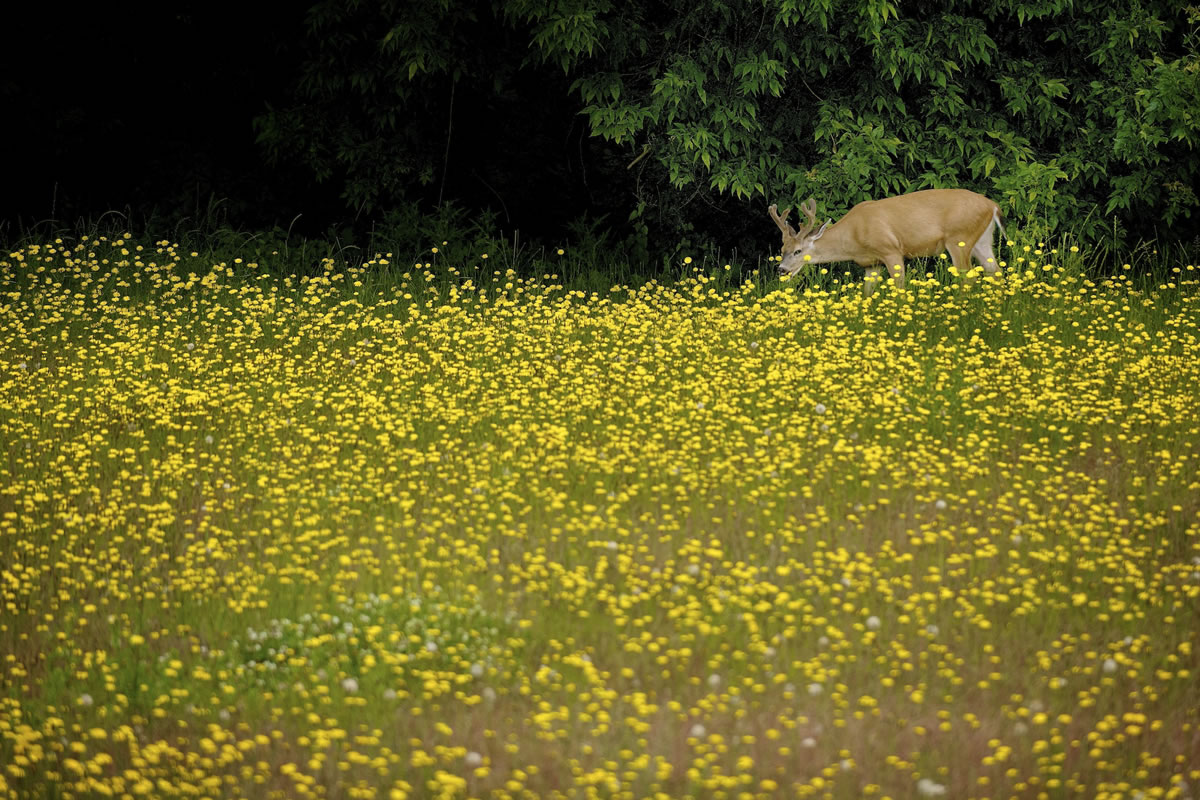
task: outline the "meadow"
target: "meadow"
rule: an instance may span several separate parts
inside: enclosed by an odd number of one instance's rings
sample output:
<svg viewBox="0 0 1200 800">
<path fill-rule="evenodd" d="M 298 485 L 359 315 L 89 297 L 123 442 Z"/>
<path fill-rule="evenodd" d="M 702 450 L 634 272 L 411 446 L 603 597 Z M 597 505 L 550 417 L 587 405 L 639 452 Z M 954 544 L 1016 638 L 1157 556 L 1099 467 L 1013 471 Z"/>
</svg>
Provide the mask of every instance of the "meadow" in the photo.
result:
<svg viewBox="0 0 1200 800">
<path fill-rule="evenodd" d="M 1003 276 L 962 289 L 941 267 L 863 300 L 858 277 L 787 282 L 691 264 L 677 280 L 579 290 L 552 271 L 528 278 L 484 258 L 395 263 L 390 255 L 290 272 L 271 258 L 215 260 L 170 243 L 97 236 L 24 245 L 0 255 L 0 797 L 701 798 L 1184 798 L 1200 796 L 1200 282 L 1195 265 L 1170 265 L 1155 277 L 1090 272 L 1068 251 L 1009 248 Z"/>
</svg>

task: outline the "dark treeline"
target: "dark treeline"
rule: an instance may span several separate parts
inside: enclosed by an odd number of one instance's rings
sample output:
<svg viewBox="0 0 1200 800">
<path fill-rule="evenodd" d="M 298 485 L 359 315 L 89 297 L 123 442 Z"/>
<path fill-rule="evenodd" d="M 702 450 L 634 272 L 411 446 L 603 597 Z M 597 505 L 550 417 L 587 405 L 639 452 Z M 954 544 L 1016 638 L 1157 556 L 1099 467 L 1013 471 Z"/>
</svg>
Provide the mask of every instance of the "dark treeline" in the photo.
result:
<svg viewBox="0 0 1200 800">
<path fill-rule="evenodd" d="M 994 197 L 1016 223 L 1042 233 L 1067 232 L 1124 247 L 1144 239 L 1190 244 L 1200 232 L 1200 66 L 1197 10 L 1170 0 L 974 0 L 912 4 L 857 0 L 661 0 L 358 1 L 328 1 L 290 7 L 184 2 L 131 11 L 92 5 L 66 13 L 25 7 L 11 20 L 0 79 L 7 137 L 1 238 L 12 240 L 37 222 L 63 227 L 116 210 L 154 236 L 221 224 L 248 231 L 290 227 L 301 234 L 354 236 L 449 207 L 466 228 L 475 222 L 555 241 L 596 224 L 642 256 L 687 243 L 759 252 L 775 243 L 765 206 L 816 196 L 825 215 L 836 216 L 860 200 L 937 186 L 966 186 Z"/>
</svg>

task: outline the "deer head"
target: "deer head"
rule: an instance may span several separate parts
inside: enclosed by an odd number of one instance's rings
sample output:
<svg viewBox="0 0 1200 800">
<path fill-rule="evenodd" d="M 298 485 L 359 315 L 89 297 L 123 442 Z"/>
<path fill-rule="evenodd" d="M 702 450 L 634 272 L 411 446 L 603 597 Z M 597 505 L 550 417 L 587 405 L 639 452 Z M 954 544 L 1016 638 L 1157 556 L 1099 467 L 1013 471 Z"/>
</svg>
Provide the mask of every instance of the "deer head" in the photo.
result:
<svg viewBox="0 0 1200 800">
<path fill-rule="evenodd" d="M 792 209 L 786 209 L 780 216 L 775 205 L 771 205 L 768 210 L 770 215 L 781 231 L 783 240 L 781 249 L 782 261 L 779 268 L 781 274 L 795 274 L 805 263 L 804 255 L 812 249 L 814 243 L 823 235 L 831 220 L 827 221 L 817 229 L 816 202 L 814 197 L 801 204 L 800 208 L 807 218 L 807 223 L 802 226 L 800 230 L 793 229 L 786 219 Z"/>
</svg>

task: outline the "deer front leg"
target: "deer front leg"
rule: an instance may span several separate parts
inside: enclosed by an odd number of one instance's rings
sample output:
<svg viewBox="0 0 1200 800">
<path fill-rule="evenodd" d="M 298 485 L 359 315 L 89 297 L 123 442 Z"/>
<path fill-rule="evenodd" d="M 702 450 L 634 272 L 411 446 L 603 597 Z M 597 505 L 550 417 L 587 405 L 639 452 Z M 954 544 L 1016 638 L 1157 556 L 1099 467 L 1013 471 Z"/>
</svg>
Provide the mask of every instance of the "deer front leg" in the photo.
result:
<svg viewBox="0 0 1200 800">
<path fill-rule="evenodd" d="M 892 279 L 897 289 L 905 289 L 905 269 L 902 255 L 896 254 L 892 254 L 886 259 L 885 264 Z"/>
<path fill-rule="evenodd" d="M 864 287 L 864 297 L 869 298 L 874 292 L 880 280 L 880 268 L 877 266 L 870 266 L 866 268 Z"/>
</svg>

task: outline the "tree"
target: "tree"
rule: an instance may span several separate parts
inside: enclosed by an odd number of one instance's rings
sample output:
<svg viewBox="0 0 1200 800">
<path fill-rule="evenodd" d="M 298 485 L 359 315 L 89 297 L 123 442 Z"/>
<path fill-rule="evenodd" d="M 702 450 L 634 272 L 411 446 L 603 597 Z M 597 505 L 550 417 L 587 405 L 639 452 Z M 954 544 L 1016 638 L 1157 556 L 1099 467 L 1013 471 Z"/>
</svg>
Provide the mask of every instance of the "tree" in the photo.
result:
<svg viewBox="0 0 1200 800">
<path fill-rule="evenodd" d="M 563 75 L 563 106 L 580 112 L 609 155 L 623 154 L 625 169 L 609 168 L 603 178 L 619 185 L 634 219 L 654 212 L 659 223 L 678 232 L 689 220 L 746 207 L 818 197 L 823 213 L 834 217 L 863 199 L 933 187 L 964 186 L 989 194 L 1015 219 L 1092 238 L 1117 225 L 1117 235 L 1165 235 L 1195 230 L 1200 137 L 1200 66 L 1196 54 L 1198 11 L 1166 0 L 957 0 L 903 5 L 890 0 L 514 0 L 489 6 L 464 0 L 371 4 L 324 1 L 309 10 L 310 59 L 291 108 L 272 111 L 259 120 L 261 139 L 278 158 L 287 153 L 306 159 L 317 177 L 341 176 L 348 201 L 364 207 L 439 181 L 441 137 L 421 117 L 446 86 L 491 86 L 496 93 L 521 70 L 539 70 L 549 81 Z"/>
</svg>

